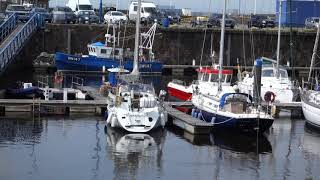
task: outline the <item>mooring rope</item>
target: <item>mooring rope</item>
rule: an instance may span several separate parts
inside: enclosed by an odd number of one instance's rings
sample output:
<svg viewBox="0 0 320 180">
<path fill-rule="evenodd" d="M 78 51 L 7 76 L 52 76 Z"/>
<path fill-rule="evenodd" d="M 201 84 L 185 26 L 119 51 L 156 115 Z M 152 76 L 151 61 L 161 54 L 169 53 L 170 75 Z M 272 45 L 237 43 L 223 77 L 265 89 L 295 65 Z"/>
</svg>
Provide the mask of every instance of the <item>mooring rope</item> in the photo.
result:
<svg viewBox="0 0 320 180">
<path fill-rule="evenodd" d="M 212 123 L 212 122 L 211 120 L 211 124 L 216 125 L 222 124 L 230 121 L 234 119 L 235 118 L 230 118 L 226 120 L 218 123 Z M 204 121 L 208 122 L 204 117 L 202 113 L 202 110 L 200 110 L 201 116 Z"/>
</svg>

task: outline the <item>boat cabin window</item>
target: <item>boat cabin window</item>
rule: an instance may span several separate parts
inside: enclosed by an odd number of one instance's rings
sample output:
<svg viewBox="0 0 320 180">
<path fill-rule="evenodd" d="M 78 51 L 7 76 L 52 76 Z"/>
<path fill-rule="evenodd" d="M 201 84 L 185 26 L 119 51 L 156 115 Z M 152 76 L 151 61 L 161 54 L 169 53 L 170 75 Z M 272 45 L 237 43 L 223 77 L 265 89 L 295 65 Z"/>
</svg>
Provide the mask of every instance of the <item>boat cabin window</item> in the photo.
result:
<svg viewBox="0 0 320 180">
<path fill-rule="evenodd" d="M 219 76 L 215 74 L 211 74 L 210 82 L 217 82 L 219 80 Z"/>
<path fill-rule="evenodd" d="M 288 74 L 287 71 L 282 69 L 281 71 L 281 69 L 279 70 L 280 74 L 279 74 L 281 78 L 288 78 Z"/>
<path fill-rule="evenodd" d="M 273 69 L 265 69 L 267 70 L 262 70 L 262 77 L 274 77 L 274 74 Z"/>
<path fill-rule="evenodd" d="M 114 55 L 117 55 L 115 56 L 119 55 L 119 50 L 115 49 L 117 50 L 114 50 Z"/>
<path fill-rule="evenodd" d="M 204 73 L 202 79 L 202 81 L 209 81 L 209 74 Z"/>
<path fill-rule="evenodd" d="M 105 49 L 101 49 L 101 54 L 106 54 L 107 52 L 107 50 Z"/>
<path fill-rule="evenodd" d="M 230 82 L 232 77 L 231 76 L 233 75 L 223 75 L 223 78 L 225 83 Z"/>
</svg>

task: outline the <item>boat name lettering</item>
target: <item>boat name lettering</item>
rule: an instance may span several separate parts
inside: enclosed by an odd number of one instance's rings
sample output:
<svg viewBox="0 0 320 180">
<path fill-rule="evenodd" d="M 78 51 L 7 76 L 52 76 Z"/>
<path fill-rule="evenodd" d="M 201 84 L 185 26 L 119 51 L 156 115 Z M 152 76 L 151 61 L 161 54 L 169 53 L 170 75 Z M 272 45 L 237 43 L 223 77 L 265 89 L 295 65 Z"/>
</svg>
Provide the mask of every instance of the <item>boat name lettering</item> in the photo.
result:
<svg viewBox="0 0 320 180">
<path fill-rule="evenodd" d="M 68 60 L 73 61 L 80 61 L 80 58 L 76 57 L 68 57 Z"/>
<path fill-rule="evenodd" d="M 140 66 L 139 64 L 140 68 L 147 68 L 151 69 L 151 64 L 140 64 Z"/>
</svg>

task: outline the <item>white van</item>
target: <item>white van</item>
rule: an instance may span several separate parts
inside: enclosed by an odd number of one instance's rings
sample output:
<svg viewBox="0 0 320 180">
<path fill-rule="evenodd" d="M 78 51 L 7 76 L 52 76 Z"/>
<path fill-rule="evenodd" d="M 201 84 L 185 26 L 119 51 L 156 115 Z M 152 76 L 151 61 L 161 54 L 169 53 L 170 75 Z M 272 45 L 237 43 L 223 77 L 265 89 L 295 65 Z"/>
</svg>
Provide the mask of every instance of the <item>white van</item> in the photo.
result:
<svg viewBox="0 0 320 180">
<path fill-rule="evenodd" d="M 142 2 L 141 5 L 141 22 L 143 23 L 148 20 L 148 19 L 152 14 L 156 14 L 157 13 L 157 9 L 155 4 L 151 2 Z M 138 2 L 134 1 L 129 5 L 129 19 L 132 21 L 136 21 L 137 15 Z"/>
<path fill-rule="evenodd" d="M 92 5 L 89 0 L 69 0 L 67 4 L 66 5 L 66 6 L 71 8 L 74 13 L 75 11 L 75 13 L 77 16 L 79 12 L 84 11 L 89 11 L 94 12 Z"/>
</svg>

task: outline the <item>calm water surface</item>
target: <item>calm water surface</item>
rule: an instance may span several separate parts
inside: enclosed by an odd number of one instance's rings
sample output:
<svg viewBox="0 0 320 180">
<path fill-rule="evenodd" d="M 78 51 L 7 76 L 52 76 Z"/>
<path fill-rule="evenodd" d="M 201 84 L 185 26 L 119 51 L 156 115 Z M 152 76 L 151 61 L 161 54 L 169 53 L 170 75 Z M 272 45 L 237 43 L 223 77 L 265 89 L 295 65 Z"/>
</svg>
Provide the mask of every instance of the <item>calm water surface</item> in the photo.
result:
<svg viewBox="0 0 320 180">
<path fill-rule="evenodd" d="M 206 136 L 194 136 L 177 129 L 170 128 L 163 130 L 156 131 L 150 134 L 127 134 L 114 129 L 105 128 L 105 123 L 102 118 L 83 115 L 75 115 L 67 117 L 33 118 L 23 115 L 9 116 L 0 118 L 0 180 L 33 179 L 37 180 L 50 179 L 68 180 L 73 179 L 147 179 L 254 179 L 320 179 L 320 135 L 315 130 L 305 127 L 305 121 L 299 120 L 280 119 L 275 122 L 268 135 L 258 138 L 254 135 L 244 135 L 227 132 L 219 132 Z"/>
</svg>

